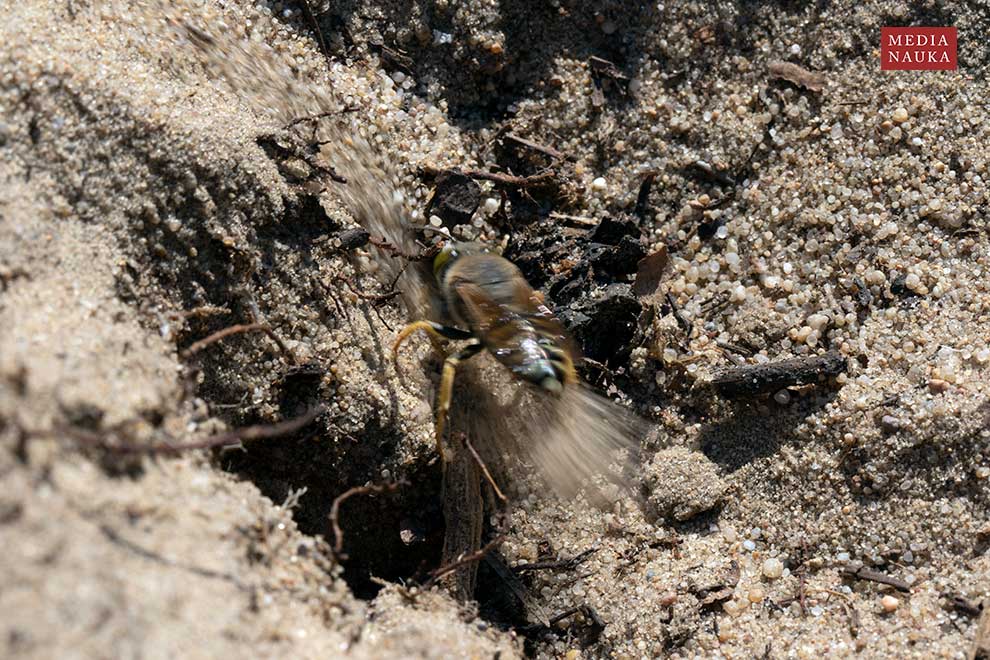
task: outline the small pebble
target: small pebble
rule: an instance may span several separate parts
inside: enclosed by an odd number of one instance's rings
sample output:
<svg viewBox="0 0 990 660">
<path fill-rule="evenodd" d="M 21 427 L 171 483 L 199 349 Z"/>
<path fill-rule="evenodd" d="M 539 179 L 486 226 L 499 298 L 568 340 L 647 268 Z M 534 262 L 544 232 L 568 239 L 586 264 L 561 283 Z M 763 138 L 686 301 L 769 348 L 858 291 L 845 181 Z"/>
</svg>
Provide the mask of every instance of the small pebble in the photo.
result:
<svg viewBox="0 0 990 660">
<path fill-rule="evenodd" d="M 881 605 L 885 613 L 892 613 L 896 611 L 899 605 L 899 599 L 893 596 L 889 595 L 885 595 L 881 600 Z"/>
<path fill-rule="evenodd" d="M 948 390 L 949 384 L 947 381 L 940 379 L 934 378 L 928 381 L 929 389 L 932 393 L 942 393 Z"/>
<path fill-rule="evenodd" d="M 893 121 L 897 123 L 902 123 L 908 120 L 909 117 L 908 112 L 905 108 L 899 106 L 894 112 L 892 116 Z"/>
<path fill-rule="evenodd" d="M 597 192 L 601 192 L 605 191 L 607 187 L 607 183 L 605 178 L 601 177 L 597 177 L 592 181 L 591 186 L 592 191 Z"/>
<path fill-rule="evenodd" d="M 763 575 L 770 579 L 775 579 L 781 577 L 783 570 L 783 562 L 776 558 L 769 558 L 764 561 L 762 568 Z"/>
</svg>

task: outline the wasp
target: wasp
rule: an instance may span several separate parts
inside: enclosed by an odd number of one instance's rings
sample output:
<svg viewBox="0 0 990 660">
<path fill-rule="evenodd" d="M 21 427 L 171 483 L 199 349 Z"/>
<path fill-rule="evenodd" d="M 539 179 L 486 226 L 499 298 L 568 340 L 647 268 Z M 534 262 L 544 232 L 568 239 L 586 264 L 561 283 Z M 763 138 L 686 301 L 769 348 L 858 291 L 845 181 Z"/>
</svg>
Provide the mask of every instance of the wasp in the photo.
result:
<svg viewBox="0 0 990 660">
<path fill-rule="evenodd" d="M 565 388 L 578 382 L 574 364 L 579 357 L 575 343 L 543 301 L 542 296 L 533 289 L 515 264 L 479 243 L 451 243 L 444 246 L 434 259 L 433 270 L 439 289 L 444 316 L 453 320 L 455 326 L 424 320 L 409 324 L 399 334 L 393 345 L 393 356 L 397 355 L 400 346 L 413 332 L 426 331 L 437 341 L 444 339 L 468 341 L 459 351 L 445 359 L 440 384 L 436 425 L 438 451 L 443 455 L 441 440 L 449 413 L 456 370 L 459 364 L 485 349 L 516 377 L 554 395 L 560 395 Z"/>
</svg>

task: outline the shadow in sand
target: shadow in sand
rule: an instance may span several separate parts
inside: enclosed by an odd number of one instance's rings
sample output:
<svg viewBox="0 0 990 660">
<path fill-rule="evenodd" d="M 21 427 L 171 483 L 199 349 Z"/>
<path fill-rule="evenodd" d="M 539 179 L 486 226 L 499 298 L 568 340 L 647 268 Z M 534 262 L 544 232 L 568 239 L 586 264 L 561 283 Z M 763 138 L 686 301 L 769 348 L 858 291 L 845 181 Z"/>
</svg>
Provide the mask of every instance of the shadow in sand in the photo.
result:
<svg viewBox="0 0 990 660">
<path fill-rule="evenodd" d="M 701 448 L 705 455 L 727 472 L 732 472 L 756 460 L 774 454 L 783 445 L 798 441 L 796 430 L 807 417 L 823 408 L 836 396 L 835 390 L 782 406 L 771 400 L 767 402 L 743 401 L 727 403 L 719 406 L 715 412 L 716 418 L 712 421 L 704 424 L 700 434 Z"/>
</svg>

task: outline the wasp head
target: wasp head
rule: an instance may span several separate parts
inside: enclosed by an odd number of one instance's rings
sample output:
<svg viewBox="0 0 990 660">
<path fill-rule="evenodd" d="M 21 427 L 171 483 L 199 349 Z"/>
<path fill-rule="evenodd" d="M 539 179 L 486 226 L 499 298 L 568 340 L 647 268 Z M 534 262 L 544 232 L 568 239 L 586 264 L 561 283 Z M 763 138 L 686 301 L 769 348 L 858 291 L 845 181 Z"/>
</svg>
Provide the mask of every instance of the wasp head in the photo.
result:
<svg viewBox="0 0 990 660">
<path fill-rule="evenodd" d="M 448 242 L 435 257 L 433 263 L 433 268 L 434 274 L 438 281 L 442 281 L 445 272 L 458 260 L 466 256 L 482 254 L 489 254 L 490 250 L 488 247 L 476 242 Z"/>
</svg>

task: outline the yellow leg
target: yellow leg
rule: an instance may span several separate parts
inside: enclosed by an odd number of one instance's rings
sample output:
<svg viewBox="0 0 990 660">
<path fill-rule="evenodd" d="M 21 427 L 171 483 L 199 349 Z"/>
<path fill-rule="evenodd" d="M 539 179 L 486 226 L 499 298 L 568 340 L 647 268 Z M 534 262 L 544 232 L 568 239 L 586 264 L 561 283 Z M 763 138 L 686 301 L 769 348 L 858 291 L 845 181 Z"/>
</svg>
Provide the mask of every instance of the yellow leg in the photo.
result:
<svg viewBox="0 0 990 660">
<path fill-rule="evenodd" d="M 439 352 L 443 352 L 440 345 L 442 339 L 464 340 L 474 338 L 471 333 L 461 330 L 429 321 L 417 321 L 406 326 L 399 334 L 393 344 L 393 360 L 397 357 L 398 350 L 403 342 L 412 334 L 417 331 L 423 331 L 428 333 L 435 347 Z"/>
<path fill-rule="evenodd" d="M 443 438 L 452 397 L 452 389 L 457 366 L 460 362 L 478 353 L 484 347 L 479 341 L 466 346 L 456 354 L 448 357 L 444 363 L 438 397 L 436 427 L 436 438 L 437 450 L 441 458 L 444 459 Z"/>
</svg>

